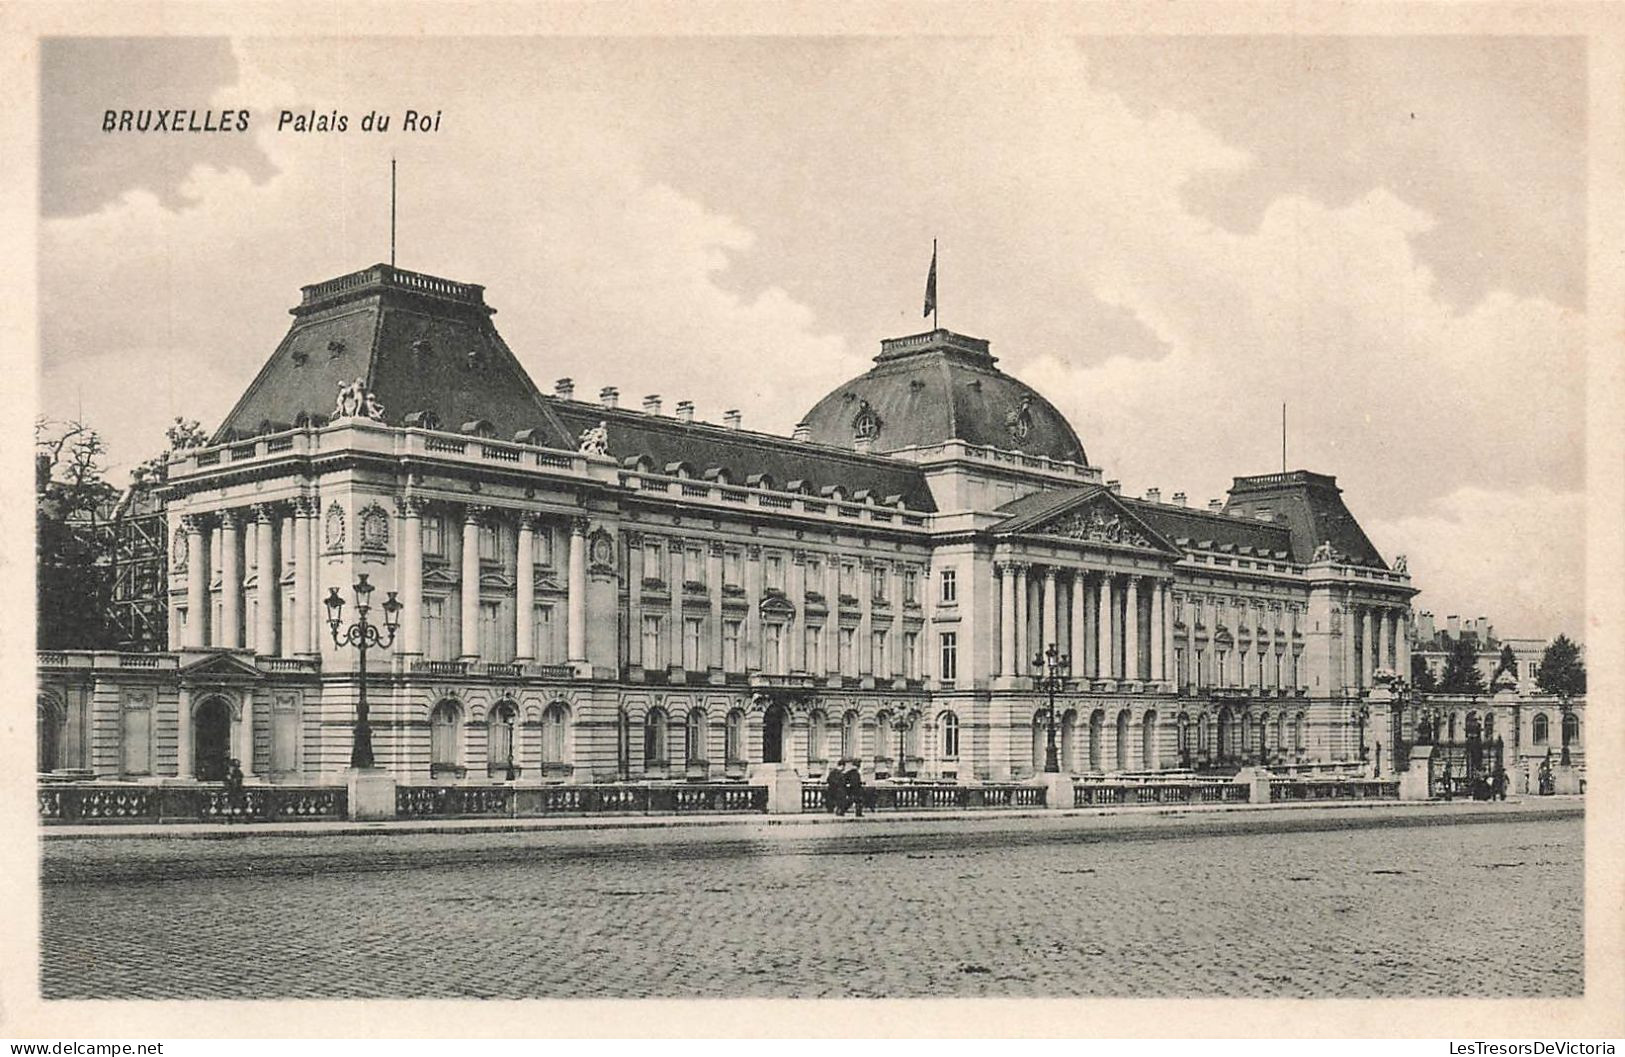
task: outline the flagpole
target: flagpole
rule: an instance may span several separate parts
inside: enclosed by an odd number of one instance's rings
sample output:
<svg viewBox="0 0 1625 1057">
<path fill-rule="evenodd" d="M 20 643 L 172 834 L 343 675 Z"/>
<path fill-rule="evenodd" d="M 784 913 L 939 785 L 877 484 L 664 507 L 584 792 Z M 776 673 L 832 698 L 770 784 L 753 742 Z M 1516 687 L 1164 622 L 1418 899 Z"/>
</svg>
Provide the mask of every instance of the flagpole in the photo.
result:
<svg viewBox="0 0 1625 1057">
<path fill-rule="evenodd" d="M 938 316 L 940 300 L 940 292 L 933 300 L 933 330 L 940 330 L 940 325 Z M 934 268 L 937 260 L 937 239 L 933 238 L 933 266 Z"/>
</svg>

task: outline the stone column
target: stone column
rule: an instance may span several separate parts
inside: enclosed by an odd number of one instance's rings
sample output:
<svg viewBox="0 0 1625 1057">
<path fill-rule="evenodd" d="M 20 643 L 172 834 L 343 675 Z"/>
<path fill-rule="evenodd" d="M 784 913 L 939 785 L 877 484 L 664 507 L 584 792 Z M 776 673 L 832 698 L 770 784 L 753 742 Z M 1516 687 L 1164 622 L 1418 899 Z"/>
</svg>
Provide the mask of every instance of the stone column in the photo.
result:
<svg viewBox="0 0 1625 1057">
<path fill-rule="evenodd" d="M 534 661 L 535 557 L 535 535 L 539 515 L 523 511 L 518 518 L 517 529 L 515 575 L 516 593 L 515 632 L 515 662 Z"/>
<path fill-rule="evenodd" d="M 242 572 L 239 555 L 239 536 L 240 518 L 237 511 L 229 509 L 221 512 L 221 593 L 222 597 L 221 626 L 213 637 L 215 645 L 233 649 L 242 647 L 241 634 Z"/>
<path fill-rule="evenodd" d="M 1112 603 L 1111 574 L 1103 572 L 1100 576 L 1097 594 L 1098 611 L 1097 620 L 1097 651 L 1096 672 L 1097 678 L 1108 679 L 1113 678 L 1111 621 Z"/>
<path fill-rule="evenodd" d="M 425 501 L 417 497 L 406 497 L 402 503 L 403 521 L 402 536 L 398 550 L 399 558 L 398 578 L 401 603 L 401 647 L 399 652 L 409 658 L 420 656 L 423 652 L 423 632 L 424 624 L 422 582 L 422 517 L 425 507 Z"/>
<path fill-rule="evenodd" d="M 1138 599 L 1138 586 L 1142 578 L 1137 575 L 1130 575 L 1128 579 L 1125 596 L 1124 652 L 1124 678 L 1132 680 L 1141 680 L 1140 654 L 1139 645 L 1141 632 Z"/>
<path fill-rule="evenodd" d="M 253 729 L 253 699 L 251 690 L 244 690 L 241 702 L 240 716 L 233 732 L 234 755 L 238 760 L 245 775 L 254 774 Z"/>
<path fill-rule="evenodd" d="M 1029 648 L 1029 611 L 1030 597 L 1028 573 L 1028 565 L 1024 563 L 1015 563 L 1015 609 L 1014 613 L 1015 633 L 1014 666 L 1011 674 L 1022 675 L 1027 673 L 1030 667 Z"/>
<path fill-rule="evenodd" d="M 1003 562 L 996 567 L 1000 578 L 1000 645 L 997 672 L 1001 675 L 1013 675 L 1015 671 L 1014 661 L 1015 651 L 1015 576 L 1012 562 Z"/>
<path fill-rule="evenodd" d="M 1057 583 L 1058 569 L 1054 566 L 1046 566 L 1043 571 L 1041 604 L 1042 614 L 1041 640 L 1035 653 L 1044 651 L 1051 645 L 1060 646 L 1059 641 Z"/>
<path fill-rule="evenodd" d="M 190 688 L 183 685 L 178 688 L 177 739 L 177 778 L 190 779 L 194 774 L 194 762 Z"/>
<path fill-rule="evenodd" d="M 707 551 L 707 579 L 710 607 L 710 648 L 711 666 L 719 671 L 723 669 L 723 613 L 722 606 L 724 586 L 723 559 L 725 546 L 719 542 L 710 542 Z"/>
<path fill-rule="evenodd" d="M 470 503 L 465 509 L 462 536 L 460 595 L 460 658 L 465 661 L 479 660 L 479 617 L 480 583 L 479 534 L 481 520 L 488 514 L 488 508 Z"/>
<path fill-rule="evenodd" d="M 1356 657 L 1355 644 L 1358 633 L 1357 611 L 1351 595 L 1346 601 L 1344 607 L 1343 634 L 1343 686 L 1348 687 L 1355 687 L 1359 685 L 1359 677 L 1356 665 Z"/>
<path fill-rule="evenodd" d="M 857 586 L 860 605 L 860 617 L 855 644 L 858 675 L 879 675 L 873 671 L 872 642 L 873 618 L 873 589 L 872 582 L 874 563 L 869 558 L 859 558 L 859 582 Z"/>
<path fill-rule="evenodd" d="M 1363 638 L 1363 656 L 1361 685 L 1365 687 L 1371 686 L 1375 660 L 1373 614 L 1371 610 L 1367 609 L 1362 611 L 1361 620 L 1361 630 Z"/>
<path fill-rule="evenodd" d="M 1151 594 L 1149 660 L 1149 677 L 1152 681 L 1161 682 L 1165 678 L 1163 668 L 1165 605 L 1164 607 L 1165 581 L 1153 580 L 1151 584 Z"/>
<path fill-rule="evenodd" d="M 203 649 L 207 644 L 206 634 L 208 615 L 208 530 L 203 518 L 197 515 L 188 515 L 182 519 L 182 527 L 186 533 L 188 558 L 186 647 Z"/>
<path fill-rule="evenodd" d="M 294 528 L 295 574 L 292 621 L 294 651 L 302 655 L 313 655 L 316 651 L 313 635 L 314 599 L 317 590 L 316 553 L 313 542 L 315 501 L 310 497 L 301 496 L 296 502 L 293 523 Z"/>
<path fill-rule="evenodd" d="M 1400 676 L 1408 682 L 1411 678 L 1411 669 L 1408 614 L 1404 611 L 1398 611 L 1396 615 L 1395 633 L 1396 651 L 1396 667 Z"/>
<path fill-rule="evenodd" d="M 744 573 L 747 603 L 747 611 L 743 627 L 744 634 L 742 648 L 746 671 L 761 671 L 761 647 L 762 643 L 760 606 L 763 594 L 763 575 L 761 547 L 755 544 L 748 544 L 746 548 Z"/>
<path fill-rule="evenodd" d="M 276 632 L 276 615 L 280 592 L 280 579 L 276 570 L 275 521 L 274 508 L 268 504 L 258 504 L 253 508 L 256 519 L 257 606 L 255 626 L 254 647 L 256 654 L 263 656 L 275 655 L 277 651 Z"/>
<path fill-rule="evenodd" d="M 1389 663 L 1387 657 L 1389 644 L 1391 641 L 1389 628 L 1390 612 L 1385 609 L 1374 610 L 1375 626 L 1375 655 L 1372 664 L 1372 669 L 1388 667 Z"/>
<path fill-rule="evenodd" d="M 668 667 L 681 668 L 685 666 L 684 651 L 683 602 L 684 583 L 686 579 L 686 540 L 672 536 L 668 541 L 669 568 L 669 606 L 667 643 Z"/>
<path fill-rule="evenodd" d="M 299 608 L 297 595 L 292 603 L 286 605 L 282 591 L 281 576 L 275 586 L 278 598 L 278 639 L 281 657 L 292 658 L 297 651 L 295 628 Z M 285 554 L 291 546 L 293 553 L 289 559 L 289 567 L 293 570 L 296 581 L 298 576 L 297 563 L 299 532 L 299 524 L 293 512 L 298 503 L 284 511 L 280 519 L 280 551 Z"/>
<path fill-rule="evenodd" d="M 905 642 L 903 626 L 904 605 L 902 563 L 895 561 L 890 565 L 890 602 L 892 614 L 892 621 L 888 633 L 890 646 L 886 652 L 891 671 L 887 674 L 894 678 L 904 677 L 906 667 L 904 663 Z"/>
<path fill-rule="evenodd" d="M 828 612 L 821 640 L 823 655 L 823 673 L 827 675 L 838 671 L 839 621 L 839 555 L 834 551 L 825 554 L 826 605 Z"/>
<path fill-rule="evenodd" d="M 789 670 L 793 672 L 807 671 L 810 667 L 805 655 L 806 553 L 797 549 L 791 556 L 789 571 L 789 599 L 794 608 L 794 614 L 787 626 L 788 641 Z"/>
<path fill-rule="evenodd" d="M 573 663 L 586 661 L 586 539 L 587 519 L 583 517 L 572 518 L 569 548 L 568 585 L 567 648 L 568 660 Z"/>
<path fill-rule="evenodd" d="M 640 532 L 627 531 L 622 534 L 626 549 L 625 572 L 627 580 L 628 605 L 627 610 L 627 664 L 632 666 L 642 667 L 642 582 L 644 574 L 643 549 L 644 538 Z"/>
<path fill-rule="evenodd" d="M 1069 631 L 1071 659 L 1071 672 L 1078 678 L 1086 675 L 1086 615 L 1087 606 L 1085 573 L 1081 570 L 1074 570 L 1072 576 L 1072 594 L 1071 617 Z"/>
</svg>

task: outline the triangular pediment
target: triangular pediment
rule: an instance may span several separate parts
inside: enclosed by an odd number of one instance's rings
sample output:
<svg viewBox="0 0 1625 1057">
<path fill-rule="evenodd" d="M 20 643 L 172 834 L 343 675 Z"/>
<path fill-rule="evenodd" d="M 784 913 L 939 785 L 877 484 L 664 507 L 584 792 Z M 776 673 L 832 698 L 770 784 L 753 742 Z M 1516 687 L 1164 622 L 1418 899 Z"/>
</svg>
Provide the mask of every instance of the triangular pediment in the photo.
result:
<svg viewBox="0 0 1625 1057">
<path fill-rule="evenodd" d="M 422 578 L 425 585 L 432 585 L 444 587 L 456 586 L 460 581 L 460 577 L 447 566 L 433 566 L 425 569 Z"/>
<path fill-rule="evenodd" d="M 177 673 L 182 681 L 258 680 L 264 678 L 263 673 L 251 662 L 229 653 L 217 653 L 204 656 L 179 668 Z"/>
<path fill-rule="evenodd" d="M 1084 544 L 1152 551 L 1178 556 L 1183 552 L 1133 513 L 1109 489 L 1097 488 L 1057 502 L 1046 509 L 1011 518 L 993 530 L 1000 535 L 1038 536 L 1074 540 Z"/>
</svg>

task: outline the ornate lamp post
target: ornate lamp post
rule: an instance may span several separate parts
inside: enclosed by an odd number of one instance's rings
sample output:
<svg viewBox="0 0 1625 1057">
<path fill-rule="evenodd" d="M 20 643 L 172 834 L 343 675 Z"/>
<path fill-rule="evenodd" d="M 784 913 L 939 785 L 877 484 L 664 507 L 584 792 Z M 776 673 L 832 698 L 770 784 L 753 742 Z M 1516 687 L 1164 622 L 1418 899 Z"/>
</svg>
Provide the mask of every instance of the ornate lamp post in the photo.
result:
<svg viewBox="0 0 1625 1057">
<path fill-rule="evenodd" d="M 359 652 L 357 713 L 353 733 L 351 768 L 372 769 L 374 761 L 368 713 L 366 671 L 367 650 L 371 647 L 386 649 L 393 644 L 398 627 L 402 604 L 396 599 L 396 592 L 390 591 L 382 607 L 384 614 L 383 629 L 366 619 L 370 610 L 369 597 L 375 589 L 368 581 L 368 574 L 362 573 L 353 587 L 356 606 L 356 621 L 341 633 L 342 611 L 345 603 L 335 586 L 324 601 L 329 617 L 328 621 L 335 646 L 354 645 Z"/>
<path fill-rule="evenodd" d="M 1065 675 L 1069 668 L 1069 658 L 1060 652 L 1052 642 L 1043 652 L 1034 658 L 1034 666 L 1040 674 L 1034 674 L 1035 686 L 1040 692 L 1047 692 L 1046 722 L 1047 736 L 1044 772 L 1057 775 L 1060 771 L 1056 739 L 1056 715 L 1055 698 L 1057 690 L 1062 687 Z"/>
<path fill-rule="evenodd" d="M 892 720 L 892 726 L 897 735 L 897 758 L 896 777 L 903 778 L 908 777 L 905 739 L 908 731 L 919 716 L 918 710 L 910 710 L 906 712 L 900 710 Z"/>
</svg>

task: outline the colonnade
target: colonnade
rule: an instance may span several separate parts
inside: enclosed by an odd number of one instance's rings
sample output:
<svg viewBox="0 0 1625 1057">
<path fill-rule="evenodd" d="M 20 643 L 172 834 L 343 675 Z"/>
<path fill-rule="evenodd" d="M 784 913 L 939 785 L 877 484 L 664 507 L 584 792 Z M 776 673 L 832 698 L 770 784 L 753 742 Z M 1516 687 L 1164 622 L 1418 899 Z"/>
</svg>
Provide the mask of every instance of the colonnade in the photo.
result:
<svg viewBox="0 0 1625 1057">
<path fill-rule="evenodd" d="M 999 581 L 999 644 L 997 674 L 1008 676 L 1035 674 L 1032 657 L 1052 643 L 1070 656 L 1070 674 L 1075 678 L 1162 682 L 1169 678 L 1167 643 L 1171 640 L 1172 617 L 1168 599 L 1172 581 L 1168 578 L 1005 560 L 994 565 Z M 1038 613 L 1036 630 L 1031 613 L 1036 588 Z M 1063 617 L 1067 634 L 1063 640 L 1061 630 Z"/>
<path fill-rule="evenodd" d="M 1376 669 L 1387 668 L 1408 681 L 1410 677 L 1410 647 L 1408 629 L 1408 610 L 1390 605 L 1374 604 L 1351 598 L 1347 604 L 1344 643 L 1344 670 L 1347 674 L 1346 686 L 1369 689 L 1373 684 Z"/>
</svg>

